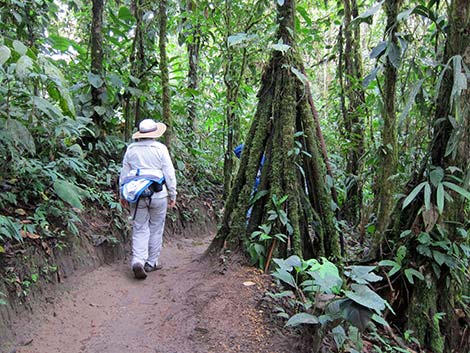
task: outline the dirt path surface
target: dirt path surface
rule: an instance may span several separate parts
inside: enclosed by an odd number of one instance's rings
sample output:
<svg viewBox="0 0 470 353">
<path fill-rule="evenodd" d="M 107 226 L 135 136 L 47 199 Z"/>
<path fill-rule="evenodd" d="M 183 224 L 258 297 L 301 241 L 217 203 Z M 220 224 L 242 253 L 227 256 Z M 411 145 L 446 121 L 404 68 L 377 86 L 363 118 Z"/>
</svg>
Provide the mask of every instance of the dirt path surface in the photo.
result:
<svg viewBox="0 0 470 353">
<path fill-rule="evenodd" d="M 63 293 L 50 301 L 44 310 L 35 313 L 35 317 L 27 323 L 15 322 L 19 345 L 11 352 L 22 353 L 73 353 L 77 352 L 98 353 L 220 353 L 229 352 L 292 353 L 298 351 L 294 347 L 294 338 L 290 336 L 285 337 L 282 330 L 269 320 L 262 299 L 269 283 L 268 279 L 255 270 L 236 265 L 222 276 L 212 264 L 199 259 L 209 243 L 209 238 L 194 240 L 184 238 L 165 243 L 162 253 L 163 269 L 149 274 L 146 280 L 141 281 L 135 280 L 126 260 L 65 281 Z"/>
</svg>

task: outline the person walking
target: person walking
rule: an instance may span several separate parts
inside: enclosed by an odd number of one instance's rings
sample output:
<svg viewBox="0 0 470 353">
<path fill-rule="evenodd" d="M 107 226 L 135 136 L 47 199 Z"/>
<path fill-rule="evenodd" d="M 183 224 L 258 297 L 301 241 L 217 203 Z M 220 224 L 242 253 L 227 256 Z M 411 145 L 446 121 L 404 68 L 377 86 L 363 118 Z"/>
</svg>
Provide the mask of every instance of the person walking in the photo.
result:
<svg viewBox="0 0 470 353">
<path fill-rule="evenodd" d="M 124 156 L 120 175 L 121 197 L 121 204 L 126 207 L 130 203 L 130 212 L 133 216 L 132 233 L 132 260 L 131 265 L 136 279 L 145 279 L 148 273 L 162 268 L 159 258 L 162 246 L 163 234 L 167 209 L 176 207 L 176 184 L 175 170 L 166 146 L 156 140 L 166 132 L 166 125 L 150 119 L 143 119 L 139 125 L 139 131 L 133 134 L 132 138 L 137 141 L 129 145 Z"/>
</svg>

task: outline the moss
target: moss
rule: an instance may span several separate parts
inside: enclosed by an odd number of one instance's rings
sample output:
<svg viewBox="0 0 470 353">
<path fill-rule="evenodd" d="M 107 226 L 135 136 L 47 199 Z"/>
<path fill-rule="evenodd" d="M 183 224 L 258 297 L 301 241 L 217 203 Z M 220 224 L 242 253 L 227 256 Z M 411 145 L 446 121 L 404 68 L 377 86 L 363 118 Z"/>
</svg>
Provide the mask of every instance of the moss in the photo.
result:
<svg viewBox="0 0 470 353">
<path fill-rule="evenodd" d="M 286 53 L 274 52 L 269 65 L 263 75 L 259 98 L 258 108 L 243 152 L 239 170 L 227 203 L 221 227 L 215 243 L 220 247 L 224 240 L 239 244 L 246 250 L 250 243 L 249 234 L 268 219 L 268 210 L 273 209 L 272 200 L 273 196 L 279 198 L 288 194 L 288 199 L 284 207 L 293 228 L 291 243 L 294 252 L 299 255 L 304 255 L 303 239 L 309 238 L 310 222 L 316 220 L 316 237 L 319 241 L 317 251 L 308 250 L 307 254 L 325 254 L 331 258 L 339 258 L 339 243 L 331 203 L 331 195 L 325 180 L 326 170 L 316 138 L 316 127 L 306 97 L 303 84 L 291 70 L 291 67 L 301 68 L 301 59 L 295 51 L 295 43 L 288 28 L 293 24 L 293 2 L 286 1 L 285 6 L 280 6 L 279 11 L 287 11 L 279 16 L 280 23 L 279 36 L 285 39 L 284 43 L 290 43 L 292 48 Z M 268 195 L 258 200 L 255 204 L 248 225 L 246 218 L 254 183 L 257 176 L 260 162 L 264 153 L 266 158 L 261 177 L 261 188 L 268 191 Z M 305 159 L 303 154 L 293 154 L 296 141 L 295 133 L 300 128 L 307 134 L 303 141 L 303 146 L 310 157 Z M 275 256 L 288 256 L 287 246 L 278 242 L 274 250 Z M 272 232 L 287 233 L 284 225 L 279 222 L 273 226 Z M 304 170 L 306 178 L 299 171 L 299 166 Z M 302 206 L 307 202 L 307 212 Z M 308 197 L 304 197 L 306 187 Z"/>
<path fill-rule="evenodd" d="M 319 233 L 325 237 L 322 240 L 325 250 L 325 255 L 330 258 L 340 258 L 339 238 L 334 221 L 334 213 L 331 206 L 331 195 L 325 179 L 326 175 L 326 168 L 323 160 L 321 156 L 320 149 L 316 136 L 315 126 L 312 115 L 305 97 L 299 102 L 299 108 L 305 135 L 305 142 L 307 150 L 311 156 L 309 159 L 309 177 L 307 183 L 308 192 L 311 198 L 314 210 L 319 215 L 321 231 Z"/>
<path fill-rule="evenodd" d="M 437 353 L 444 353 L 445 341 L 444 337 L 440 331 L 439 320 L 435 315 L 433 319 L 432 329 L 431 342 L 430 346 L 433 351 Z"/>
<path fill-rule="evenodd" d="M 208 250 L 208 252 L 216 251 L 223 247 L 225 240 L 233 244 L 233 239 L 227 239 L 229 236 L 231 225 L 231 221 L 234 216 L 234 211 L 237 206 L 242 188 L 246 183 L 246 175 L 245 175 L 249 159 L 246 152 L 250 150 L 249 147 L 244 149 L 240 163 L 239 169 L 232 188 L 225 205 L 225 209 L 221 224 L 221 225 L 214 240 Z M 270 99 L 265 99 L 262 104 L 259 104 L 253 123 L 247 135 L 245 146 L 251 146 L 260 121 L 261 121 L 260 117 L 265 116 L 270 108 Z M 262 86 L 261 91 L 264 90 Z"/>
<path fill-rule="evenodd" d="M 408 311 L 408 328 L 412 330 L 414 335 L 424 347 L 431 347 L 435 353 L 442 353 L 444 350 L 444 338 L 440 330 L 438 317 L 436 316 L 437 312 L 437 307 L 438 293 L 435 281 L 432 275 L 428 275 L 425 281 L 419 281 L 414 284 L 413 292 Z"/>
</svg>

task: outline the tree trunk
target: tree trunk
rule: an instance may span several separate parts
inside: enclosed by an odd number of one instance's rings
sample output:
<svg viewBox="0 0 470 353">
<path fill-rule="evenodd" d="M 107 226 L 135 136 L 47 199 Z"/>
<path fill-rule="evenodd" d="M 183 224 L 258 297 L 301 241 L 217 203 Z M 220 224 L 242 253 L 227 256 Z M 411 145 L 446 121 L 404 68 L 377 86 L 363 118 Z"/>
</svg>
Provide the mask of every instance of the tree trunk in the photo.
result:
<svg viewBox="0 0 470 353">
<path fill-rule="evenodd" d="M 143 15 L 144 11 L 143 7 L 142 0 L 132 0 L 131 9 L 136 21 L 136 26 L 133 39 L 129 61 L 131 75 L 136 78 L 140 79 L 139 84 L 130 79 L 128 84 L 130 88 L 142 88 L 145 79 L 144 74 L 146 64 L 145 47 L 143 31 Z M 128 90 L 123 96 L 123 109 L 125 121 L 125 125 L 124 136 L 125 140 L 129 139 L 132 133 L 133 127 L 138 128 L 139 124 L 142 119 L 140 97 L 132 95 Z"/>
<path fill-rule="evenodd" d="M 274 238 L 261 243 L 265 250 L 262 256 L 266 257 L 267 249 L 274 248 L 274 256 L 285 256 L 294 253 L 306 258 L 324 256 L 340 258 L 338 235 L 335 227 L 330 190 L 325 183 L 326 171 L 317 137 L 316 128 L 303 83 L 299 78 L 299 73 L 303 70 L 302 63 L 296 51 L 293 34 L 295 5 L 293 0 L 286 0 L 282 5 L 277 5 L 279 26 L 278 37 L 288 48 L 286 52 L 274 51 L 262 78 L 257 110 L 251 127 L 247 136 L 238 172 L 226 204 L 221 227 L 209 250 L 219 250 L 225 246 L 240 250 L 246 254 L 253 244 L 250 235 L 261 224 L 268 223 L 272 225 L 271 235 L 281 233 L 286 236 L 285 241 L 278 241 Z M 253 187 L 260 171 L 258 190 L 263 192 L 256 201 L 252 200 L 254 192 Z M 287 199 L 284 203 L 278 200 L 287 195 Z M 278 215 L 273 221 L 273 211 Z M 260 167 L 264 154 L 264 165 Z"/>
<path fill-rule="evenodd" d="M 103 25 L 104 0 L 92 0 L 92 17 L 91 40 L 91 73 L 103 79 L 103 35 L 102 31 Z M 98 88 L 91 84 L 91 94 L 92 98 L 91 103 L 93 107 L 102 106 L 102 95 L 105 90 L 104 81 Z M 103 124 L 102 117 L 95 111 L 92 117 L 93 121 L 97 126 L 100 131 Z"/>
<path fill-rule="evenodd" d="M 166 50 L 167 30 L 167 16 L 166 12 L 167 6 L 167 0 L 161 0 L 159 5 L 160 29 L 159 38 L 160 60 L 162 91 L 162 120 L 167 126 L 167 130 L 165 134 L 165 143 L 169 149 L 170 147 L 172 136 L 172 127 L 171 104 L 168 63 Z"/>
<path fill-rule="evenodd" d="M 345 40 L 343 61 L 344 59 L 344 67 L 339 70 L 340 74 L 344 73 L 341 78 L 344 98 L 342 100 L 342 109 L 345 131 L 345 137 L 348 142 L 347 153 L 347 164 L 346 169 L 347 179 L 347 193 L 345 201 L 341 211 L 342 217 L 350 222 L 357 223 L 362 205 L 362 183 L 360 177 L 362 170 L 362 156 L 364 152 L 364 128 L 363 117 L 366 112 L 365 105 L 365 94 L 361 82 L 363 77 L 362 64 L 360 52 L 360 25 L 351 25 L 352 19 L 358 16 L 357 0 L 344 0 L 344 38 Z"/>
<path fill-rule="evenodd" d="M 231 21 L 232 21 L 232 2 L 228 0 L 225 3 L 225 15 L 226 37 L 224 38 L 225 48 L 225 56 L 224 83 L 226 87 L 225 129 L 226 133 L 226 141 L 224 157 L 224 191 L 223 196 L 225 200 L 229 194 L 233 183 L 234 163 L 234 149 L 240 142 L 240 118 L 236 113 L 240 88 L 244 77 L 248 54 L 245 47 L 243 50 L 241 65 L 237 66 L 235 58 L 235 49 L 229 45 L 229 38 L 233 33 Z M 247 23 L 247 29 L 251 27 L 252 16 Z"/>
<path fill-rule="evenodd" d="M 434 352 L 467 352 L 470 348 L 470 340 L 464 328 L 460 326 L 455 310 L 460 310 L 458 299 L 468 287 L 461 268 L 453 266 L 451 262 L 440 263 L 437 256 L 454 256 L 458 261 L 458 255 L 452 252 L 463 240 L 459 233 L 459 228 L 469 228 L 464 209 L 465 203 L 461 195 L 447 189 L 453 200 L 446 200 L 444 211 L 436 221 L 439 227 L 426 220 L 426 210 L 423 204 L 423 197 L 419 194 L 409 206 L 402 210 L 400 202 L 396 208 L 387 237 L 400 245 L 404 243 L 409 251 L 408 258 L 409 263 L 422 272 L 427 279 L 407 288 L 409 300 L 402 306 L 398 316 L 404 315 L 409 318 L 407 328 L 411 329 L 424 347 Z M 445 171 L 448 166 L 458 167 L 460 171 L 452 175 L 463 180 L 460 186 L 469 189 L 470 146 L 470 89 L 463 89 L 460 96 L 456 89 L 459 85 L 455 78 L 468 81 L 463 68 L 454 62 L 445 72 L 440 88 L 434 120 L 434 134 L 430 149 L 430 161 L 425 160 L 422 169 L 407 185 L 407 194 L 422 182 L 430 180 L 425 171 L 438 167 Z M 470 3 L 465 0 L 452 0 L 449 10 L 449 26 L 444 58 L 444 63 L 461 59 L 470 66 Z M 423 244 L 416 241 L 416 237 L 424 232 L 428 233 L 431 238 L 452 244 L 452 248 L 446 252 L 435 245 L 430 246 L 432 257 L 427 256 L 416 247 Z M 412 235 L 400 240 L 400 234 L 407 229 L 412 229 Z M 436 204 L 437 192 L 432 185 L 432 203 Z M 440 320 L 438 313 L 444 313 Z"/>
<path fill-rule="evenodd" d="M 380 162 L 377 175 L 378 191 L 376 197 L 378 204 L 377 220 L 376 231 L 373 248 L 375 249 L 380 242 L 389 220 L 390 215 L 393 208 L 393 197 L 395 190 L 395 182 L 390 178 L 396 173 L 398 160 L 397 143 L 396 100 L 397 63 L 392 61 L 389 54 L 386 59 L 385 68 L 385 78 L 382 98 L 384 105 L 382 115 L 383 119 L 382 138 L 382 144 L 379 151 Z M 386 0 L 384 4 L 387 17 L 386 31 L 390 45 L 398 46 L 398 41 L 395 34 L 398 32 L 398 24 L 396 20 L 401 4 L 401 0 Z"/>
<path fill-rule="evenodd" d="M 195 93 L 198 89 L 199 83 L 198 72 L 201 38 L 200 27 L 197 22 L 194 26 L 192 23 L 189 32 L 191 39 L 187 40 L 188 62 L 189 66 L 188 77 L 188 87 L 191 97 L 188 103 L 188 133 L 196 135 L 197 133 L 197 107 L 195 99 Z M 187 13 L 193 13 L 198 10 L 197 5 L 193 0 L 188 0 L 187 5 Z"/>
<path fill-rule="evenodd" d="M 235 147 L 240 143 L 240 118 L 235 111 L 238 104 L 239 89 L 243 79 L 247 60 L 247 52 L 245 48 L 243 51 L 242 63 L 238 73 L 232 66 L 234 63 L 232 49 L 227 47 L 228 53 L 227 58 L 228 60 L 224 80 L 226 87 L 226 110 L 225 115 L 226 119 L 225 123 L 227 134 L 224 158 L 224 197 L 225 199 L 228 195 L 232 186 L 234 169 L 233 152 Z M 234 77 L 238 74 L 238 77 L 235 81 Z"/>
</svg>

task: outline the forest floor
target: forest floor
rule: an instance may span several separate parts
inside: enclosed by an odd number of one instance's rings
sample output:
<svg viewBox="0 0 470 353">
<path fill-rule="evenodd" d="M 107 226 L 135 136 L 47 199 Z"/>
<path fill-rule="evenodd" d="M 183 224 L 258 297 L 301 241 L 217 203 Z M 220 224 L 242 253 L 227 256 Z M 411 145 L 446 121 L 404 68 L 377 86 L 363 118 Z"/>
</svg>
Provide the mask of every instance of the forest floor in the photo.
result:
<svg viewBox="0 0 470 353">
<path fill-rule="evenodd" d="M 265 293 L 273 286 L 270 277 L 252 268 L 235 264 L 222 274 L 218 265 L 201 257 L 208 245 L 213 234 L 204 237 L 192 238 L 166 239 L 162 251 L 163 269 L 149 274 L 146 280 L 135 280 L 129 266 L 129 258 L 65 280 L 59 293 L 46 298 L 47 304 L 35 310 L 33 318 L 19 319 L 14 323 L 17 345 L 11 352 L 20 353 L 73 353 L 77 352 L 96 353 L 223 353 L 227 352 L 291 353 L 300 352 L 298 337 L 292 332 L 284 330 L 282 321 L 273 318 Z"/>
</svg>

